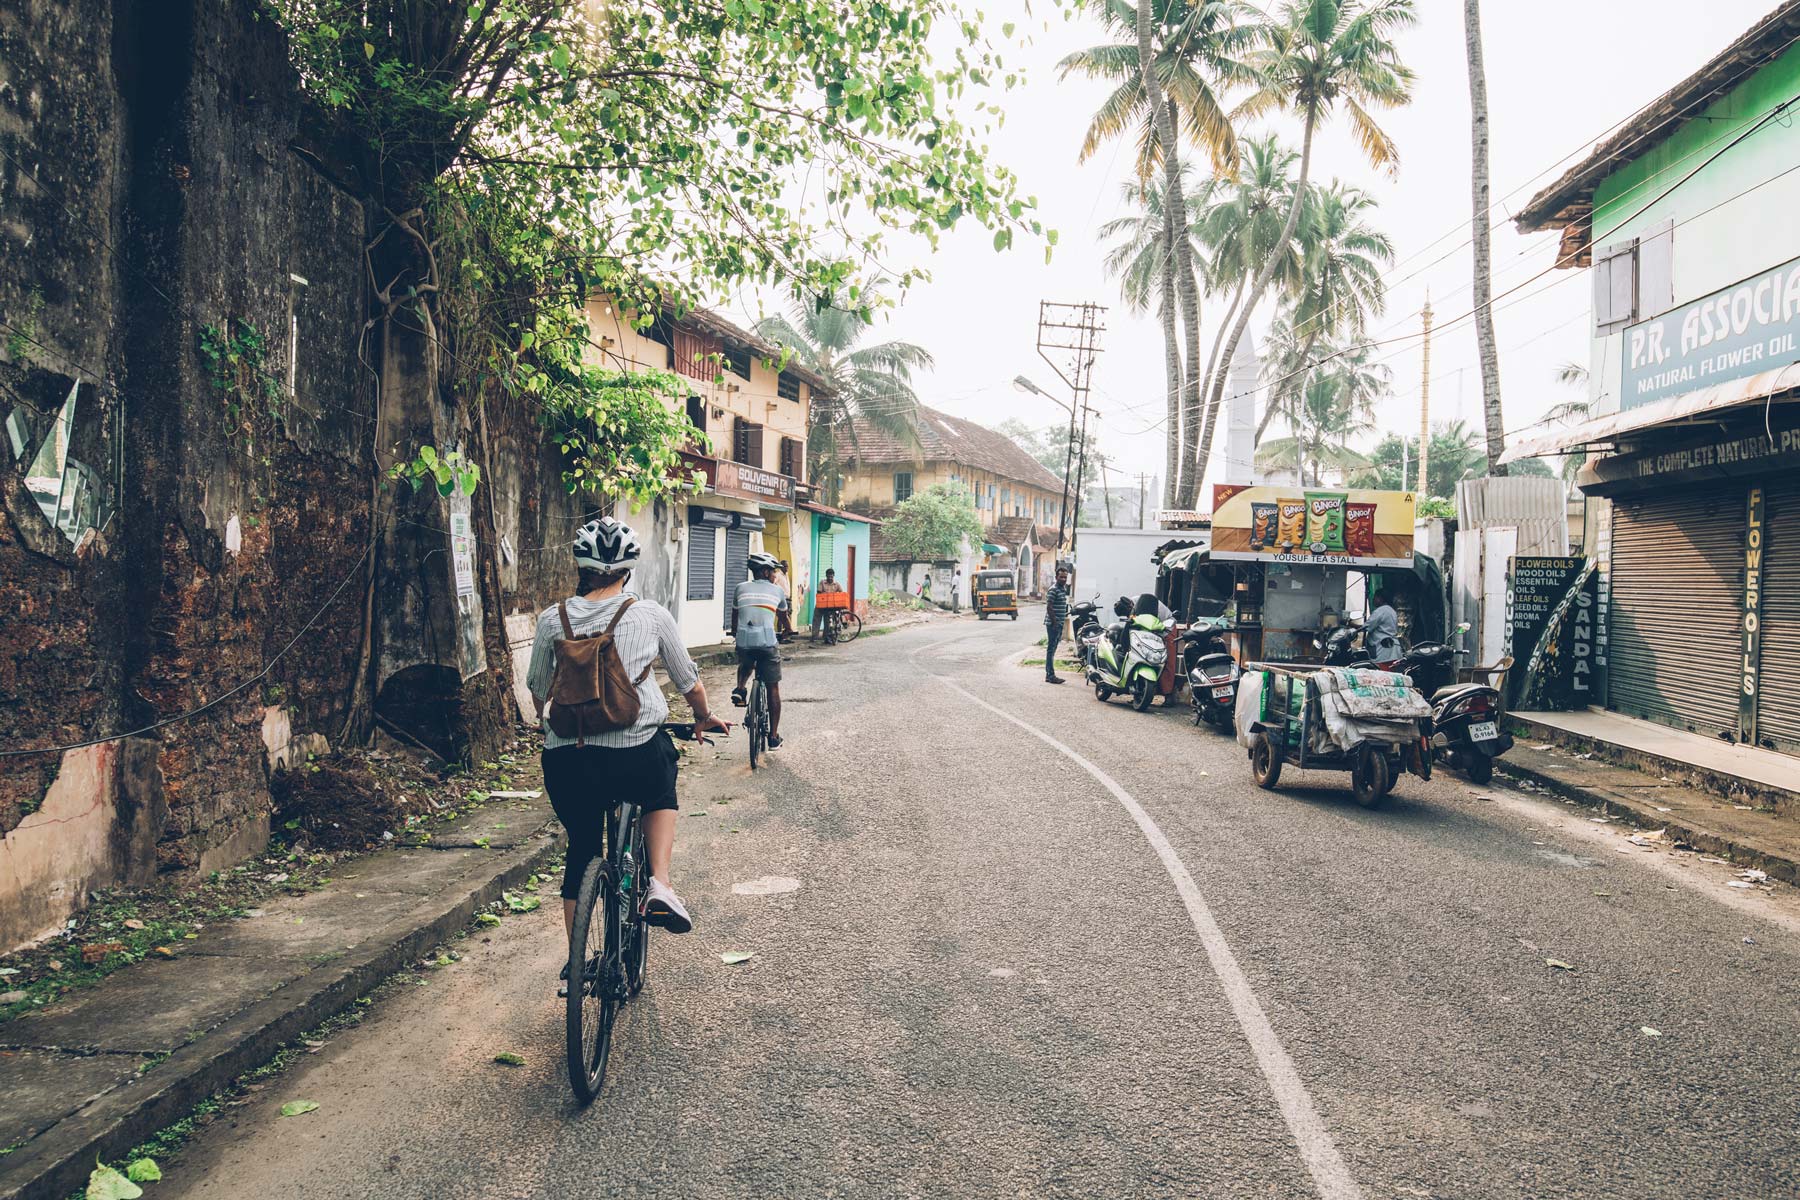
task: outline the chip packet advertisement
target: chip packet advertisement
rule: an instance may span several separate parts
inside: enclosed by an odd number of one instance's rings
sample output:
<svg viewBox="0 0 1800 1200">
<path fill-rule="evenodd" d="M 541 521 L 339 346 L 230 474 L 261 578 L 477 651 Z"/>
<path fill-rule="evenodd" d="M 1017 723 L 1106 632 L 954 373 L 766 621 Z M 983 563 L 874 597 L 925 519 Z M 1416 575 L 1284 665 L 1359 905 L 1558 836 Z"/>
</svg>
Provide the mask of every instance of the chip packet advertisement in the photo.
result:
<svg viewBox="0 0 1800 1200">
<path fill-rule="evenodd" d="M 1211 531 L 1211 557 L 1215 560 L 1242 560 L 1400 568 L 1412 566 L 1415 493 L 1351 489 L 1299 491 L 1291 487 L 1219 485 L 1215 489 Z"/>
</svg>

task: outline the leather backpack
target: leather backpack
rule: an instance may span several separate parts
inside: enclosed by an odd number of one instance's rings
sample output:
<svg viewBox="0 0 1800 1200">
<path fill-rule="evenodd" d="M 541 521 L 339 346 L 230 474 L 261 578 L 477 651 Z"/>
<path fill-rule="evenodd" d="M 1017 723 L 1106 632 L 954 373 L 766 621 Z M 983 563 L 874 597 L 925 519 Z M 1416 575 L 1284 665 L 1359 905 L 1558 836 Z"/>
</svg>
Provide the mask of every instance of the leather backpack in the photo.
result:
<svg viewBox="0 0 1800 1200">
<path fill-rule="evenodd" d="M 551 705 L 547 719 L 551 729 L 561 738 L 583 740 L 590 736 L 629 727 L 637 721 L 641 706 L 637 688 L 650 673 L 651 663 L 635 681 L 627 673 L 615 642 L 614 631 L 636 597 L 626 597 L 603 632 L 576 638 L 563 601 L 557 605 L 564 636 L 554 644 L 556 658 L 551 687 Z"/>
</svg>

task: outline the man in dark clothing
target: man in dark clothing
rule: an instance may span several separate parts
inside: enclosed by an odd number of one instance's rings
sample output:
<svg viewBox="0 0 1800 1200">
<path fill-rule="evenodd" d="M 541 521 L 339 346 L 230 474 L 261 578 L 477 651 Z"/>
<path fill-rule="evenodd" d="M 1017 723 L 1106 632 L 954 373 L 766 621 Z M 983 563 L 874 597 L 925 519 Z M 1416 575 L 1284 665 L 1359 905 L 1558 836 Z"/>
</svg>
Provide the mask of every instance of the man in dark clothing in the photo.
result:
<svg viewBox="0 0 1800 1200">
<path fill-rule="evenodd" d="M 1045 662 L 1046 682 L 1060 684 L 1066 681 L 1055 673 L 1055 655 L 1068 617 L 1070 605 L 1069 574 L 1067 567 L 1058 565 L 1055 574 L 1055 582 L 1046 594 L 1046 653 Z"/>
</svg>

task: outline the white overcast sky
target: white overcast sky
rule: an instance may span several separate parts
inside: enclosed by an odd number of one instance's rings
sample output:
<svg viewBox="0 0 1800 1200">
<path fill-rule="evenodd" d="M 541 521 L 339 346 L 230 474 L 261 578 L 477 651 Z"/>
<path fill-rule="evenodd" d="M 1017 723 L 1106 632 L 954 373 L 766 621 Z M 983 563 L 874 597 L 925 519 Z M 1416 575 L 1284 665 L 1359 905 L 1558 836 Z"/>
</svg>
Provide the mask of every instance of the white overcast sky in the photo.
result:
<svg viewBox="0 0 1800 1200">
<path fill-rule="evenodd" d="M 947 237 L 927 265 L 933 276 L 882 318 L 877 336 L 918 342 L 934 354 L 937 368 L 919 386 L 926 404 L 991 425 L 1012 416 L 1040 426 L 1058 419 L 1051 402 L 1019 393 L 1009 382 L 1021 372 L 1064 394 L 1034 350 L 1038 300 L 1095 301 L 1112 307 L 1094 382 L 1101 445 L 1126 472 L 1162 470 L 1164 392 L 1160 325 L 1153 314 L 1128 315 L 1103 267 L 1097 228 L 1122 212 L 1119 189 L 1129 174 L 1130 150 L 1107 148 L 1085 165 L 1076 161 L 1082 134 L 1107 86 L 1077 78 L 1059 82 L 1054 65 L 1072 49 L 1109 40 L 1090 17 L 1070 19 L 1045 0 L 988 0 L 983 8 L 991 25 L 1013 20 L 1032 42 L 1013 54 L 1029 75 L 1026 85 L 998 97 L 1009 116 L 990 144 L 995 159 L 1014 169 L 1061 240 L 1047 266 L 1040 246 L 1023 239 L 1011 252 L 994 253 L 989 233 L 972 224 Z M 1773 0 L 1488 0 L 1483 9 L 1493 192 L 1500 214 L 1511 214 L 1634 110 L 1692 72 L 1771 9 Z M 1400 173 L 1390 180 L 1367 167 L 1340 126 L 1326 129 L 1315 148 L 1314 180 L 1339 178 L 1370 190 L 1381 202 L 1373 220 L 1397 243 L 1386 316 L 1375 328 L 1391 334 L 1415 330 L 1428 287 L 1434 311 L 1432 417 L 1481 426 L 1479 369 L 1472 321 L 1451 321 L 1470 312 L 1469 106 L 1460 0 L 1418 0 L 1421 22 L 1401 38 L 1402 55 L 1418 76 L 1412 105 L 1379 117 L 1401 150 Z M 1552 379 L 1559 363 L 1587 359 L 1589 299 L 1585 272 L 1555 271 L 1496 303 L 1495 318 L 1508 432 L 1536 423 L 1550 405 L 1576 395 Z M 1556 234 L 1518 235 L 1509 220 L 1492 237 L 1496 297 L 1551 266 Z M 1394 373 L 1394 394 L 1378 413 L 1384 429 L 1417 431 L 1421 362 L 1417 339 L 1382 351 Z M 1224 304 L 1207 305 L 1204 343 L 1208 348 Z M 1297 128 L 1280 117 L 1273 126 L 1297 143 Z M 1213 456 L 1215 480 L 1223 457 L 1222 434 Z"/>
</svg>

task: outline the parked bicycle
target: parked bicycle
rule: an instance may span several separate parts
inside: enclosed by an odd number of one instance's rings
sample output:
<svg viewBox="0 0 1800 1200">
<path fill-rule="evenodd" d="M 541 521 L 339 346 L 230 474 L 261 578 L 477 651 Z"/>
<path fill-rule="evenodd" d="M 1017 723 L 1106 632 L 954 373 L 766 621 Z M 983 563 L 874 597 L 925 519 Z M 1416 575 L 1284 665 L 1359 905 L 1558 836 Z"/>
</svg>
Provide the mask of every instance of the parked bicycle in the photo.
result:
<svg viewBox="0 0 1800 1200">
<path fill-rule="evenodd" d="M 828 645 L 852 641 L 861 633 L 863 626 L 862 620 L 853 610 L 838 608 L 825 610 L 822 631 L 822 640 Z"/>
<path fill-rule="evenodd" d="M 621 1007 L 640 993 L 646 980 L 649 927 L 644 918 L 651 870 L 640 806 L 626 799 L 607 815 L 604 852 L 589 863 L 581 881 L 569 942 L 567 1005 L 567 1053 L 570 1083 L 580 1104 L 592 1103 L 604 1085 L 614 1022 Z M 667 723 L 661 727 L 678 740 L 694 740 L 693 723 Z"/>
</svg>

